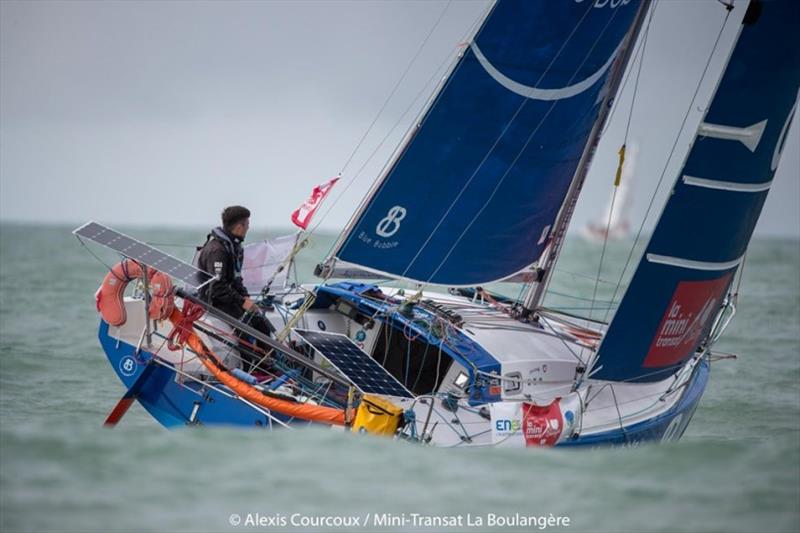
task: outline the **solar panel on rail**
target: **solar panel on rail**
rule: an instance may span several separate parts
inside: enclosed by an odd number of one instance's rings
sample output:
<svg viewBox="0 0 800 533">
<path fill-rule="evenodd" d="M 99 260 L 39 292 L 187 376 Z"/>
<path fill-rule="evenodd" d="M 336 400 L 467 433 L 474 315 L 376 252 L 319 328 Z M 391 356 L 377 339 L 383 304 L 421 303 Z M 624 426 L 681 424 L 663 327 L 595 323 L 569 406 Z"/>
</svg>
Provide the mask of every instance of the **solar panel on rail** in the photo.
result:
<svg viewBox="0 0 800 533">
<path fill-rule="evenodd" d="M 212 275 L 198 269 L 191 265 L 142 242 L 101 224 L 92 221 L 74 230 L 74 234 L 107 247 L 131 259 L 160 271 L 196 289 L 213 279 Z"/>
<path fill-rule="evenodd" d="M 371 356 L 362 350 L 343 334 L 297 329 L 292 330 L 345 376 L 363 393 L 370 393 L 409 398 L 414 398 L 413 394 L 374 360 Z"/>
</svg>

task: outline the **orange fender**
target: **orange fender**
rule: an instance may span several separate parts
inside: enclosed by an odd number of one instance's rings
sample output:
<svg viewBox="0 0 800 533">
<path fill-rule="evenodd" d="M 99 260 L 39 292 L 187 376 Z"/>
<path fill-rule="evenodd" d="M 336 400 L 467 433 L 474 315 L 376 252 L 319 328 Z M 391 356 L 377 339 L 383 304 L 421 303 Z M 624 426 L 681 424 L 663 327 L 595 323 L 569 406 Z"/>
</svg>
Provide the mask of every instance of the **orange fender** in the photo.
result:
<svg viewBox="0 0 800 533">
<path fill-rule="evenodd" d="M 130 282 L 143 277 L 142 267 L 136 262 L 127 258 L 114 266 L 104 279 L 95 296 L 97 308 L 104 320 L 112 326 L 121 326 L 127 321 L 127 315 L 123 300 L 125 290 Z M 163 320 L 169 317 L 174 307 L 171 279 L 165 274 L 154 269 L 148 268 L 148 281 L 151 292 L 151 300 L 148 312 L 150 319 Z"/>
<path fill-rule="evenodd" d="M 235 392 L 238 396 L 250 402 L 281 414 L 311 421 L 341 426 L 345 425 L 345 412 L 339 409 L 322 406 L 297 403 L 267 396 L 247 383 L 233 376 L 225 369 L 217 358 L 193 331 L 187 338 L 186 342 L 193 351 L 198 354 L 200 360 L 215 377 L 215 378 Z M 174 308 L 170 316 L 170 320 L 176 328 L 183 327 L 181 323 L 182 315 L 180 310 Z"/>
</svg>

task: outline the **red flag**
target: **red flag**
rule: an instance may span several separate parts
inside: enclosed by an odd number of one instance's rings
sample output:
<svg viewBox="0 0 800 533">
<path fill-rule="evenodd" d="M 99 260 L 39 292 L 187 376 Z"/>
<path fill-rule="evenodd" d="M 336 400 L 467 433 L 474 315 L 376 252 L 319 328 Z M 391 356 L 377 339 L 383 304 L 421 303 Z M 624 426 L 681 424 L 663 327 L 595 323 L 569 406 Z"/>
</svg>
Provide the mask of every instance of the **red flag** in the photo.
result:
<svg viewBox="0 0 800 533">
<path fill-rule="evenodd" d="M 310 197 L 296 210 L 292 213 L 291 220 L 297 226 L 305 230 L 308 226 L 313 216 L 323 200 L 327 195 L 333 186 L 341 177 L 338 176 L 323 184 L 315 186 Z"/>
</svg>

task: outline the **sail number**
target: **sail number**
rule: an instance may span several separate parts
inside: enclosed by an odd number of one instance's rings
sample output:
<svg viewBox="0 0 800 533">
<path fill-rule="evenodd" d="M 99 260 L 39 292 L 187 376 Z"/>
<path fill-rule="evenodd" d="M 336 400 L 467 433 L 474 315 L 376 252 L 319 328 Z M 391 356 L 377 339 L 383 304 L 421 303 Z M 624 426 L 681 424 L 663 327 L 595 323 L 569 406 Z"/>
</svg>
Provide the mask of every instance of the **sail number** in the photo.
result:
<svg viewBox="0 0 800 533">
<path fill-rule="evenodd" d="M 384 239 L 392 236 L 400 229 L 400 223 L 406 216 L 407 212 L 405 208 L 400 206 L 394 206 L 388 211 L 387 216 L 380 220 L 376 227 L 375 233 Z"/>
</svg>

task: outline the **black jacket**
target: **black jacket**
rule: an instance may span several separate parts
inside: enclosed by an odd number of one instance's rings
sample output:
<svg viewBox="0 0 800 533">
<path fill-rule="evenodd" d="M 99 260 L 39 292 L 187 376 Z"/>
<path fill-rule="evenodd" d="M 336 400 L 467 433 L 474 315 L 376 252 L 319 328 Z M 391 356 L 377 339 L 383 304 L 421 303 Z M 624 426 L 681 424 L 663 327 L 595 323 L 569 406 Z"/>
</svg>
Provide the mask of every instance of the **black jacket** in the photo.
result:
<svg viewBox="0 0 800 533">
<path fill-rule="evenodd" d="M 207 237 L 207 241 L 199 251 L 197 262 L 198 268 L 218 277 L 200 289 L 200 298 L 221 310 L 236 318 L 242 317 L 244 311 L 243 304 L 248 292 L 243 283 L 241 274 L 243 259 L 243 251 L 240 239 L 217 227 Z"/>
</svg>

